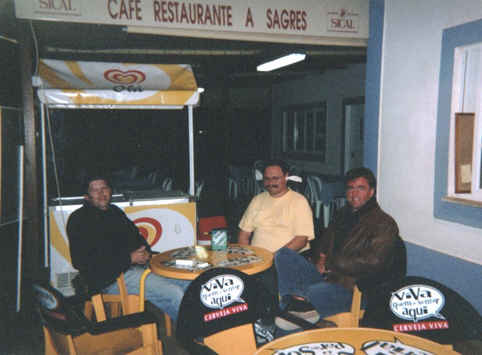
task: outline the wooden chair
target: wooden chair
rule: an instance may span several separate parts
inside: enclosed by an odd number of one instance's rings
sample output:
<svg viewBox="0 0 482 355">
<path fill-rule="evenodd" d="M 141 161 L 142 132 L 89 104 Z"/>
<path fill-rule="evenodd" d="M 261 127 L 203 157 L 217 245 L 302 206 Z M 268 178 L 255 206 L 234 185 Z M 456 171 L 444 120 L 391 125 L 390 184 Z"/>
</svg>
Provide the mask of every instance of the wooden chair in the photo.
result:
<svg viewBox="0 0 482 355">
<path fill-rule="evenodd" d="M 93 297 L 92 302 L 97 319 L 96 321 L 90 320 L 85 316 L 78 304 L 72 304 L 59 292 L 48 284 L 35 283 L 33 287 L 36 303 L 42 322 L 43 331 L 45 339 L 45 354 L 49 355 L 106 354 L 149 354 L 162 355 L 162 344 L 157 337 L 156 317 L 149 312 L 136 312 L 107 320 L 101 294 Z"/>
<path fill-rule="evenodd" d="M 361 310 L 361 304 L 362 294 L 358 287 L 355 285 L 353 290 L 353 294 L 351 307 L 350 312 L 346 312 L 340 313 L 324 318 L 326 320 L 336 323 L 338 327 L 359 327 L 360 320 L 363 316 L 363 310 Z"/>
<path fill-rule="evenodd" d="M 99 314 L 95 311 L 97 320 L 104 320 L 108 317 L 113 318 L 138 312 L 143 312 L 145 309 L 144 302 L 140 300 L 145 300 L 144 283 L 145 279 L 150 272 L 148 268 L 144 273 L 140 280 L 141 286 L 139 295 L 129 295 L 126 288 L 124 276 L 122 273 L 117 279 L 117 283 L 119 290 L 119 294 L 99 294 L 92 297 L 90 301 L 85 302 L 84 309 L 84 313 L 88 319 L 92 319 L 92 314 L 94 313 L 94 309 L 98 310 Z M 164 312 L 164 322 L 166 334 L 168 336 L 172 336 L 172 323 L 168 314 Z M 106 312 L 105 305 L 107 305 L 109 312 Z M 103 307 L 104 311 L 100 311 Z M 103 305 L 101 309 L 101 304 Z"/>
<path fill-rule="evenodd" d="M 240 271 L 226 268 L 215 268 L 206 271 L 196 278 L 188 287 L 181 303 L 179 314 L 176 334 L 177 338 L 186 349 L 193 353 L 202 353 L 213 351 L 219 354 L 239 355 L 252 354 L 256 351 L 256 341 L 254 329 L 255 320 L 264 317 L 263 310 L 267 310 L 269 306 L 264 304 L 268 299 L 261 286 L 255 279 Z"/>
</svg>

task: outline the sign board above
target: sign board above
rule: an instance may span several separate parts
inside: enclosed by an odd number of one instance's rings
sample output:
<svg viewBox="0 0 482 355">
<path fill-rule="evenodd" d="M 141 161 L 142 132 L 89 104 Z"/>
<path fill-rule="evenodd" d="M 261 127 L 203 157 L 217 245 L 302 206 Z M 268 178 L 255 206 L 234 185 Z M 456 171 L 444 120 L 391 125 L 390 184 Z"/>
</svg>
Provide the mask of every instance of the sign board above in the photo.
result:
<svg viewBox="0 0 482 355">
<path fill-rule="evenodd" d="M 359 40 L 364 43 L 368 39 L 369 29 L 369 1 L 363 0 L 300 0 L 295 2 L 288 0 L 247 0 L 243 1 L 229 0 L 216 1 L 210 0 L 191 1 L 187 0 L 174 1 L 154 0 L 109 0 L 103 1 L 81 0 L 15 0 L 16 17 L 24 19 L 120 25 L 135 28 L 144 28 L 219 33 L 225 37 L 230 35 L 237 34 L 238 39 L 250 39 L 254 34 L 280 42 L 280 38 L 294 36 L 301 38 L 334 38 Z"/>
</svg>

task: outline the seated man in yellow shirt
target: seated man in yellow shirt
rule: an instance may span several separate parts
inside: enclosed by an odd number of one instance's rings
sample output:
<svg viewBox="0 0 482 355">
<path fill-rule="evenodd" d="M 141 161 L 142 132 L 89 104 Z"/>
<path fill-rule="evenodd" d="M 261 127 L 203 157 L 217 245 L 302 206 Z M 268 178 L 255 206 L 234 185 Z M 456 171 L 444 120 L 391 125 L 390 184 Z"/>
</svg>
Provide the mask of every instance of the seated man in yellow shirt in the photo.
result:
<svg viewBox="0 0 482 355">
<path fill-rule="evenodd" d="M 286 247 L 300 252 L 308 249 L 308 241 L 314 239 L 314 231 L 312 211 L 308 202 L 303 195 L 288 188 L 287 184 L 288 172 L 286 164 L 281 161 L 270 161 L 264 167 L 263 180 L 266 191 L 254 197 L 250 203 L 239 224 L 240 231 L 238 237 L 238 242 L 245 245 L 250 244 L 250 238 L 252 246 L 260 246 L 274 253 L 282 247 Z"/>
<path fill-rule="evenodd" d="M 263 180 L 266 191 L 255 196 L 250 203 L 239 224 L 238 243 L 244 245 L 250 244 L 264 248 L 274 253 L 284 247 L 300 252 L 309 249 L 309 241 L 314 239 L 314 230 L 312 210 L 306 198 L 302 194 L 287 188 L 288 168 L 283 161 L 270 161 L 265 164 L 263 175 Z M 277 303 L 278 297 L 277 275 L 273 267 L 258 276 L 264 284 L 271 292 Z M 315 322 L 319 319 L 312 319 L 308 319 Z"/>
</svg>

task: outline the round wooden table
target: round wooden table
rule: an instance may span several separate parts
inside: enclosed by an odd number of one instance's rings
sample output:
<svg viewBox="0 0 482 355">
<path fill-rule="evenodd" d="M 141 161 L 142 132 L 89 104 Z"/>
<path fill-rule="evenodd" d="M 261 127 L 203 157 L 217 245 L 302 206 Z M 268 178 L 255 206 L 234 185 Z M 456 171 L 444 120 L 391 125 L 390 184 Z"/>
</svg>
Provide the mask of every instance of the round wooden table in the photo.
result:
<svg viewBox="0 0 482 355">
<path fill-rule="evenodd" d="M 327 328 L 323 329 L 311 330 L 293 334 L 276 339 L 259 348 L 255 355 L 308 354 L 352 354 L 356 355 L 385 354 L 425 354 L 429 353 L 434 354 L 454 355 L 459 353 L 454 351 L 450 345 L 442 345 L 420 337 L 408 334 L 386 330 L 367 328 Z"/>
<path fill-rule="evenodd" d="M 193 248 L 180 248 L 153 255 L 150 262 L 150 268 L 152 272 L 162 276 L 179 279 L 192 280 L 204 271 L 213 267 L 227 267 L 239 270 L 250 275 L 261 272 L 269 268 L 273 262 L 273 254 L 264 248 L 235 244 L 229 244 L 227 251 L 215 251 L 205 248 L 208 257 L 202 258 L 197 255 L 191 255 Z M 175 265 L 176 259 L 183 261 L 192 261 L 197 264 L 207 263 L 209 266 L 198 268 L 191 268 Z"/>
</svg>

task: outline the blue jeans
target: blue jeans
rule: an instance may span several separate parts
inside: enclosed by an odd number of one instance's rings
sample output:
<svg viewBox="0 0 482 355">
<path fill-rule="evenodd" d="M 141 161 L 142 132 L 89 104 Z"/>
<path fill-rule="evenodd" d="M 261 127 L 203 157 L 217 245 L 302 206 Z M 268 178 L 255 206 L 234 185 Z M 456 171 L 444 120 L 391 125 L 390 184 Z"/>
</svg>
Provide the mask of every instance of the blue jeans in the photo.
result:
<svg viewBox="0 0 482 355">
<path fill-rule="evenodd" d="M 352 291 L 348 290 L 342 286 L 325 281 L 323 275 L 316 269 L 315 265 L 296 252 L 288 248 L 282 248 L 275 253 L 275 264 L 278 274 L 278 286 L 282 302 L 281 307 L 286 306 L 283 302 L 283 296 L 291 295 L 295 295 L 303 297 L 313 305 L 322 318 L 342 312 L 346 312 L 350 310 L 352 299 Z"/>
<path fill-rule="evenodd" d="M 176 322 L 179 309 L 184 293 L 190 282 L 186 280 L 180 280 L 171 278 L 167 278 L 151 273 L 150 273 L 145 280 L 145 299 L 148 300 L 161 310 L 169 315 L 172 321 Z M 141 266 L 131 266 L 124 274 L 125 282 L 128 294 L 139 294 L 139 289 L 140 279 L 145 268 Z M 119 290 L 116 281 L 105 288 L 103 292 L 110 294 L 119 294 Z"/>
</svg>

